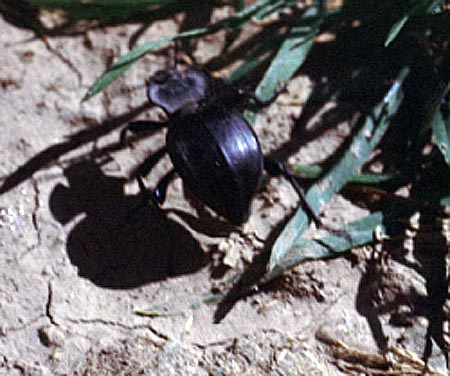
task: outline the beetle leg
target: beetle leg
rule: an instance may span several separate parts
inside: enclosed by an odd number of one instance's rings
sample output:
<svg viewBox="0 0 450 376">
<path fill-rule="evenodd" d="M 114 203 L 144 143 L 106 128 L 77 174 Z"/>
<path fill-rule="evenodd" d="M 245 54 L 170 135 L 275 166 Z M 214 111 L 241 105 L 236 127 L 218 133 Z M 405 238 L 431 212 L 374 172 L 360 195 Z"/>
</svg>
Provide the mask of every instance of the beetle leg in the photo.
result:
<svg viewBox="0 0 450 376">
<path fill-rule="evenodd" d="M 135 175 L 140 189 L 144 195 L 146 200 L 150 196 L 149 189 L 145 185 L 142 178 L 149 174 L 152 169 L 156 164 L 164 155 L 167 151 L 165 147 L 163 147 L 155 153 L 148 157 L 144 161 L 138 168 L 133 175 Z M 152 196 L 151 198 L 154 203 L 155 201 Z M 161 203 L 156 202 L 157 206 Z"/>
<path fill-rule="evenodd" d="M 143 163 L 139 166 L 133 175 L 140 177 L 143 177 L 149 174 L 149 173 L 152 169 L 158 162 L 166 153 L 167 151 L 165 147 L 163 147 L 156 152 L 145 159 Z"/>
<path fill-rule="evenodd" d="M 279 94 L 288 92 L 287 87 L 287 85 L 283 85 L 276 93 L 272 98 L 266 100 L 262 100 L 257 97 L 254 93 L 246 89 L 240 88 L 238 90 L 238 95 L 244 98 L 248 98 L 253 100 L 258 108 L 262 108 L 268 106 L 273 103 L 274 103 L 277 98 Z"/>
<path fill-rule="evenodd" d="M 154 203 L 155 201 L 150 193 L 149 189 L 146 187 L 142 178 L 149 174 L 151 170 L 159 160 L 163 157 L 167 150 L 163 147 L 155 153 L 148 157 L 144 161 L 137 169 L 132 175 L 135 176 L 141 191 L 144 196 L 144 201 L 147 201 L 148 198 L 151 198 Z M 158 205 L 160 203 L 155 203 Z"/>
<path fill-rule="evenodd" d="M 308 214 L 313 220 L 318 227 L 322 227 L 323 225 L 321 220 L 314 211 L 308 202 L 304 190 L 300 186 L 295 178 L 289 171 L 284 164 L 280 162 L 274 161 L 268 158 L 264 158 L 264 167 L 268 174 L 274 176 L 282 175 L 289 181 L 299 196 L 304 205 L 306 210 Z"/>
<path fill-rule="evenodd" d="M 168 186 L 173 179 L 175 177 L 176 173 L 174 169 L 172 169 L 160 180 L 156 187 L 151 196 L 152 202 L 159 206 L 163 204 L 165 200 Z"/>
<path fill-rule="evenodd" d="M 144 196 L 144 201 L 146 201 L 150 198 L 153 204 L 159 207 L 164 203 L 166 196 L 168 186 L 175 176 L 176 173 L 174 169 L 170 170 L 158 183 L 156 187 L 153 192 L 146 187 L 144 182 L 141 176 L 136 177 L 141 192 Z"/>
<path fill-rule="evenodd" d="M 163 127 L 167 125 L 167 123 L 163 122 L 147 121 L 141 120 L 143 121 L 138 121 L 130 122 L 125 128 L 124 127 L 120 133 L 120 143 L 125 145 L 126 141 L 127 132 L 136 133 L 138 133 L 148 131 L 153 131 L 158 130 Z"/>
</svg>

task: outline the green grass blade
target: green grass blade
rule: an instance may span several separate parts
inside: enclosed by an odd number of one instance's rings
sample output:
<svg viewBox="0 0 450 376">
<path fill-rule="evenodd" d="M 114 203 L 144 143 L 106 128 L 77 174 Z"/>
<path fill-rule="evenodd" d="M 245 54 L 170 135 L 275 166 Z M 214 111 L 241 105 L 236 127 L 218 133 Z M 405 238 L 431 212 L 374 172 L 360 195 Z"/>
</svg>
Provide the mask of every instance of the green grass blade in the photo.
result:
<svg viewBox="0 0 450 376">
<path fill-rule="evenodd" d="M 304 62 L 313 44 L 314 39 L 318 32 L 323 19 L 321 16 L 321 9 L 316 5 L 306 10 L 300 19 L 297 25 L 291 28 L 286 34 L 285 39 L 278 52 L 257 88 L 254 94 L 262 101 L 268 101 L 277 95 L 280 89 L 294 74 Z"/>
<path fill-rule="evenodd" d="M 88 90 L 82 101 L 83 102 L 88 100 L 103 90 L 127 70 L 135 62 L 145 54 L 155 48 L 156 48 L 173 40 L 175 38 L 167 38 L 146 43 L 134 49 L 127 54 L 122 56 L 107 69 L 107 71 L 102 74 Z"/>
<path fill-rule="evenodd" d="M 270 3 L 270 0 L 262 0 L 227 18 L 216 23 L 174 35 L 174 36 L 146 43 L 134 49 L 128 53 L 122 56 L 106 70 L 88 90 L 82 101 L 88 100 L 103 90 L 128 69 L 141 57 L 150 51 L 160 46 L 175 40 L 189 39 L 194 37 L 198 37 L 215 32 L 221 29 L 228 28 L 237 29 L 241 27 L 250 20 L 253 16 Z"/>
<path fill-rule="evenodd" d="M 398 35 L 408 20 L 410 16 L 408 13 L 407 15 L 405 15 L 398 21 L 393 25 L 389 32 L 384 44 L 385 47 L 388 47 L 392 42 Z"/>
<path fill-rule="evenodd" d="M 390 174 L 380 174 L 360 173 L 349 179 L 348 183 L 365 184 L 369 185 L 374 184 L 379 184 L 393 179 L 399 177 L 399 174 L 394 173 Z M 292 168 L 294 176 L 301 179 L 317 179 L 322 176 L 323 170 L 320 166 L 310 165 L 297 165 Z"/>
<path fill-rule="evenodd" d="M 384 46 L 387 47 L 392 43 L 401 31 L 405 25 L 408 20 L 414 15 L 419 14 L 432 14 L 439 13 L 441 10 L 442 0 L 436 0 L 432 1 L 428 0 L 420 0 L 401 17 L 391 28 L 387 36 L 385 41 Z"/>
<path fill-rule="evenodd" d="M 296 0 L 279 0 L 275 1 L 271 0 L 273 1 L 268 2 L 266 6 L 260 9 L 253 17 L 254 21 L 259 21 L 272 14 L 280 11 L 288 7 L 290 7 L 294 6 L 297 2 Z"/>
<path fill-rule="evenodd" d="M 183 296 L 176 296 L 164 302 L 154 304 L 147 308 L 135 310 L 136 315 L 154 318 L 159 317 L 168 317 L 184 315 L 191 311 L 199 309 L 203 304 L 208 305 L 216 305 L 225 297 L 222 294 L 206 293 L 201 295 L 197 296 L 195 294 Z"/>
<path fill-rule="evenodd" d="M 450 196 L 446 196 L 448 197 L 444 197 L 440 200 L 440 204 L 444 207 L 449 208 L 446 210 L 449 210 L 450 208 Z"/>
<path fill-rule="evenodd" d="M 444 117 L 443 106 L 450 104 L 443 103 L 440 106 L 441 102 L 440 100 L 438 104 L 434 110 L 434 115 L 431 121 L 431 126 L 436 143 L 439 149 L 443 155 L 446 163 L 450 167 L 450 116 Z M 443 100 L 444 94 L 441 99 Z"/>
<path fill-rule="evenodd" d="M 377 212 L 349 224 L 346 228 L 346 236 L 340 236 L 336 234 L 331 234 L 318 239 L 300 239 L 293 244 L 287 251 L 274 268 L 262 279 L 261 284 L 266 283 L 279 276 L 285 271 L 290 269 L 307 260 L 328 258 L 337 256 L 356 247 L 371 243 L 375 241 L 377 236 L 376 233 L 385 234 L 386 230 L 383 224 L 384 220 L 384 216 L 382 212 Z"/>
<path fill-rule="evenodd" d="M 403 82 L 409 72 L 409 68 L 404 68 L 382 101 L 374 108 L 373 115 L 367 117 L 365 122 L 354 138 L 350 146 L 342 158 L 334 168 L 309 190 L 307 194 L 307 199 L 309 203 L 316 212 L 320 212 L 326 203 L 330 201 L 334 194 L 340 190 L 351 178 L 359 173 L 361 167 L 379 142 L 389 126 L 391 117 L 395 115 L 400 105 L 403 95 L 401 88 Z M 279 269 L 285 262 L 285 257 L 293 252 L 302 252 L 298 245 L 303 243 L 301 237 L 308 225 L 308 218 L 303 210 L 299 209 L 285 227 L 273 245 L 269 262 L 269 273 Z"/>
</svg>

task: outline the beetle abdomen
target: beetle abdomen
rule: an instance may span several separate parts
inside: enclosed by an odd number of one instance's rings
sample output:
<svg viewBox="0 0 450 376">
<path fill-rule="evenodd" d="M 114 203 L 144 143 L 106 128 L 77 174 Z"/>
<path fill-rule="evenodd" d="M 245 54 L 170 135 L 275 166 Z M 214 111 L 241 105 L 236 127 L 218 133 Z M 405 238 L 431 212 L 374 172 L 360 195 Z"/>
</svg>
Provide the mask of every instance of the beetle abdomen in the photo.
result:
<svg viewBox="0 0 450 376">
<path fill-rule="evenodd" d="M 238 113 L 224 109 L 219 106 L 213 106 L 179 118 L 174 121 L 167 134 L 167 148 L 175 169 L 181 177 L 190 191 L 207 205 L 234 224 L 239 224 L 247 220 L 252 198 L 259 184 L 263 168 L 263 156 L 257 138 L 247 121 Z"/>
</svg>

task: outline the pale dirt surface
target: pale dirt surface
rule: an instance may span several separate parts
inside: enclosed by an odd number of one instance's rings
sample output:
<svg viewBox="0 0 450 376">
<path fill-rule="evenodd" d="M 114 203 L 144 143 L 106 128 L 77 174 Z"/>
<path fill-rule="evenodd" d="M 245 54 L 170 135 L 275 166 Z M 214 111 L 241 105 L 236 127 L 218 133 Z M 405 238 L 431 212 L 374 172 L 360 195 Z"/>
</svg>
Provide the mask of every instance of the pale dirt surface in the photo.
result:
<svg viewBox="0 0 450 376">
<path fill-rule="evenodd" d="M 0 18 L 0 100 L 1 152 L 0 175 L 5 183 L 0 199 L 0 375 L 134 374 L 163 375 L 336 375 L 361 372 L 367 367 L 380 370 L 386 364 L 380 354 L 380 333 L 375 333 L 367 318 L 374 315 L 390 346 L 406 342 L 404 326 L 394 327 L 388 323 L 395 308 L 371 312 L 363 308 L 371 286 L 367 279 L 369 249 L 354 251 L 356 257 L 306 263 L 263 291 L 239 300 L 233 305 L 220 323 L 213 323 L 217 306 L 201 304 L 190 310 L 191 303 L 214 290 L 225 291 L 223 281 L 245 268 L 277 226 L 297 205 L 296 195 L 286 181 L 274 177 L 254 201 L 253 214 L 242 233 L 223 223 L 206 210 L 195 211 L 184 197 L 181 181 L 177 180 L 171 185 L 163 212 L 150 208 L 138 208 L 140 200 L 135 182 L 127 179 L 144 157 L 164 144 L 164 130 L 144 137 L 129 147 L 118 144 L 119 130 L 134 118 L 162 119 L 161 111 L 146 109 L 144 89 L 123 94 L 124 89 L 142 84 L 147 76 L 169 64 L 168 51 L 147 56 L 102 94 L 83 104 L 79 100 L 110 61 L 125 52 L 136 26 L 121 26 L 95 30 L 79 36 L 41 38 Z M 261 113 L 255 127 L 265 151 L 272 152 L 289 139 L 294 117 L 300 116 L 301 108 L 289 94 L 283 94 L 275 104 Z M 325 159 L 351 132 L 345 121 L 326 131 L 321 137 L 303 145 L 287 162 L 311 163 Z M 421 275 L 390 260 L 383 266 L 394 280 L 378 281 L 383 286 L 380 301 L 412 290 L 426 294 L 425 283 Z M 326 222 L 337 227 L 367 213 L 338 196 L 324 213 Z M 176 33 L 177 24 L 172 20 L 156 22 L 140 37 L 143 42 Z M 152 318 L 139 316 L 134 312 L 168 301 L 174 315 Z M 171 165 L 165 158 L 152 172 L 146 183 L 152 187 Z M 289 92 L 306 91 L 311 81 L 300 75 L 289 86 Z M 420 355 L 426 340 L 406 346 Z M 383 364 L 379 368 L 368 362 L 371 356 Z M 314 128 L 320 114 L 306 126 Z M 223 266 L 224 261 L 233 267 L 227 270 Z M 204 43 L 214 46 L 214 39 Z"/>
</svg>

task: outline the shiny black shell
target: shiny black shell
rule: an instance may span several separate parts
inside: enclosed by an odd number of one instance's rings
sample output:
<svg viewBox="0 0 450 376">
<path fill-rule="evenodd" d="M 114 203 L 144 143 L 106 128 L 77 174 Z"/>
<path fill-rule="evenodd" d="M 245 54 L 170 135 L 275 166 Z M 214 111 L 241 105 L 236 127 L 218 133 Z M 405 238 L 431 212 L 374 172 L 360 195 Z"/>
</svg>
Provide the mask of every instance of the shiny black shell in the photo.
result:
<svg viewBox="0 0 450 376">
<path fill-rule="evenodd" d="M 192 193 L 209 207 L 232 223 L 237 225 L 246 221 L 249 217 L 251 201 L 259 185 L 263 171 L 263 155 L 257 138 L 252 128 L 240 113 L 217 105 L 212 105 L 204 108 L 200 108 L 189 114 L 185 114 L 172 121 L 167 133 L 166 144 L 169 155 L 176 171 L 182 179 L 185 185 Z"/>
</svg>

